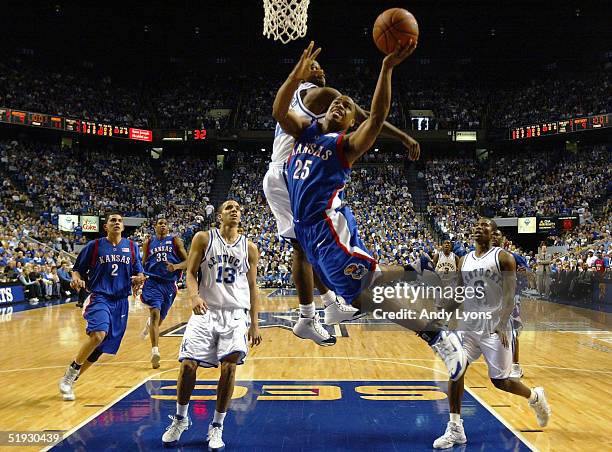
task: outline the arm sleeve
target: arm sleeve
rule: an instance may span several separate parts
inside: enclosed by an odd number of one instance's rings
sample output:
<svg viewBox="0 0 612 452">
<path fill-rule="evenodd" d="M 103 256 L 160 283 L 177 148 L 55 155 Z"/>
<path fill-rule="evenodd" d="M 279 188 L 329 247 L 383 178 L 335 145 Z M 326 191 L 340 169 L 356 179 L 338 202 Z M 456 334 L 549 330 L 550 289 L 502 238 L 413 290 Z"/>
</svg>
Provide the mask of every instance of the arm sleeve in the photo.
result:
<svg viewBox="0 0 612 452">
<path fill-rule="evenodd" d="M 83 276 L 88 271 L 90 267 L 92 254 L 94 246 L 95 240 L 89 242 L 81 251 L 78 256 L 72 270 L 79 272 Z"/>
</svg>

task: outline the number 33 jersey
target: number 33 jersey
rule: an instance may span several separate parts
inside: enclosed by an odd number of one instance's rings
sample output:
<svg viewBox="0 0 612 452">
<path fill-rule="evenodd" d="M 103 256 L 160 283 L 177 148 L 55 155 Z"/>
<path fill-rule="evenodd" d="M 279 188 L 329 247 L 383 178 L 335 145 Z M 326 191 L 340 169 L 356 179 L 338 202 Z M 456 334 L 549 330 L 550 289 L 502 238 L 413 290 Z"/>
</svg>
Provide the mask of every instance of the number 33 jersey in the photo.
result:
<svg viewBox="0 0 612 452">
<path fill-rule="evenodd" d="M 210 228 L 209 233 L 209 243 L 201 262 L 198 276 L 199 286 L 199 294 L 211 309 L 250 309 L 250 292 L 247 277 L 247 273 L 249 269 L 248 254 L 248 242 L 246 236 L 240 234 L 234 243 L 226 243 L 216 228 Z"/>
<path fill-rule="evenodd" d="M 344 191 L 344 186 L 349 177 L 351 170 L 344 154 L 343 146 L 344 134 L 333 133 L 323 134 L 317 122 L 313 121 L 296 141 L 287 163 L 287 180 L 292 212 L 295 224 L 311 224 L 325 220 L 324 213 L 328 210 L 335 210 L 341 207 Z"/>
</svg>

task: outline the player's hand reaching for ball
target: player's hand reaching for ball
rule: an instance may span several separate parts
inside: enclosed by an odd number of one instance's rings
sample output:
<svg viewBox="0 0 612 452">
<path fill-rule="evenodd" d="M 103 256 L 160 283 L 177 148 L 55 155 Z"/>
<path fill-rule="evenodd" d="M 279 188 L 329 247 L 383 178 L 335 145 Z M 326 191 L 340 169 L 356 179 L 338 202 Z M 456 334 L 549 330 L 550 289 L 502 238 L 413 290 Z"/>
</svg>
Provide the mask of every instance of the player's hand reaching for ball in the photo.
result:
<svg viewBox="0 0 612 452">
<path fill-rule="evenodd" d="M 401 140 L 403 144 L 408 150 L 410 160 L 415 161 L 419 159 L 420 155 L 420 146 L 418 142 L 413 138 L 405 133 Z"/>
<path fill-rule="evenodd" d="M 248 336 L 248 338 L 252 347 L 259 345 L 262 341 L 262 337 L 258 326 L 259 325 L 253 324 L 249 327 Z"/>
<path fill-rule="evenodd" d="M 291 77 L 297 80 L 305 80 L 309 79 L 312 75 L 320 75 L 323 71 L 320 69 L 313 69 L 313 63 L 315 62 L 317 55 L 321 52 L 321 47 L 313 51 L 314 47 L 314 41 L 311 41 L 308 47 L 304 50 L 300 59 L 294 68 L 291 74 Z"/>
<path fill-rule="evenodd" d="M 390 68 L 395 66 L 401 63 L 405 59 L 413 53 L 417 46 L 418 42 L 414 39 L 410 39 L 404 47 L 401 47 L 399 40 L 394 51 L 386 56 L 383 61 L 383 66 Z"/>
<path fill-rule="evenodd" d="M 169 262 L 167 262 L 166 265 L 167 270 L 171 272 L 174 272 L 175 270 L 174 264 L 173 264 Z"/>
<path fill-rule="evenodd" d="M 195 315 L 202 315 L 206 313 L 208 309 L 208 307 L 204 299 L 202 299 L 199 295 L 195 295 L 191 297 L 192 309 Z"/>
</svg>

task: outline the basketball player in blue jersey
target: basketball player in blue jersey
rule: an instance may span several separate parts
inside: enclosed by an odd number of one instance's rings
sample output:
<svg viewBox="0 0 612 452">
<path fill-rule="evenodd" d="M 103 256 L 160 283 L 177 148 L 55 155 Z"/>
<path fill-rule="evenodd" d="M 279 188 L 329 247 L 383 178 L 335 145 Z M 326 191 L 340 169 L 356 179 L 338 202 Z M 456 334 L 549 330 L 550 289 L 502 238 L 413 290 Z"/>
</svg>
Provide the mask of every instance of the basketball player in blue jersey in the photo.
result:
<svg viewBox="0 0 612 452">
<path fill-rule="evenodd" d="M 313 41 L 304 51 L 298 63 L 277 93 L 272 114 L 284 130 L 295 138 L 295 144 L 288 160 L 287 179 L 296 236 L 310 263 L 323 282 L 349 303 L 360 302 L 358 298 L 369 287 L 380 271 L 377 263 L 367 251 L 358 234 L 356 222 L 350 209 L 342 204 L 345 184 L 349 178 L 352 164 L 371 148 L 379 134 L 390 107 L 392 70 L 415 50 L 417 42 L 412 42 L 384 58 L 373 98 L 370 116 L 354 132 L 347 134 L 347 130 L 355 124 L 355 105 L 350 97 L 341 95 L 332 102 L 322 122 L 311 121 L 292 112 L 289 107 L 293 93 L 301 81 L 312 77 L 312 63 L 320 50 L 313 51 Z M 432 322 L 422 319 L 404 319 L 400 324 L 414 330 L 443 358 L 451 378 L 458 379 L 464 370 L 466 358 L 457 336 Z M 399 300 L 387 300 L 389 305 L 397 306 L 403 303 Z M 394 271 L 397 267 L 384 269 Z"/>
<path fill-rule="evenodd" d="M 177 282 L 181 275 L 180 270 L 186 269 L 187 261 L 187 254 L 182 241 L 179 237 L 170 235 L 166 218 L 159 218 L 155 225 L 155 236 L 146 240 L 143 246 L 143 252 L 144 274 L 148 277 L 143 286 L 141 297 L 141 301 L 150 307 L 150 316 L 143 334 L 144 338 L 149 333 L 152 347 L 151 356 L 151 364 L 154 369 L 159 368 L 161 358 L 158 345 L 159 337 L 159 328 L 166 316 L 173 303 L 177 293 Z"/>
<path fill-rule="evenodd" d="M 293 250 L 292 267 L 292 274 L 298 295 L 300 306 L 300 318 L 293 329 L 293 333 L 300 338 L 309 339 L 322 346 L 335 344 L 336 338 L 321 327 L 313 299 L 313 286 L 319 290 L 324 306 L 324 324 L 334 324 L 357 319 L 363 315 L 356 309 L 348 305 L 331 290 L 323 284 L 308 262 L 304 253 L 296 238 L 293 228 L 293 220 L 285 175 L 285 164 L 294 144 L 294 138 L 283 130 L 277 122 L 274 140 L 271 161 L 263 182 L 264 194 L 277 223 L 279 237 L 291 241 Z M 311 67 L 311 77 L 302 81 L 295 91 L 291 101 L 290 109 L 300 116 L 315 120 L 322 119 L 333 100 L 341 94 L 335 89 L 327 86 L 324 72 L 317 61 L 313 60 Z M 385 121 L 382 128 L 381 134 L 394 138 L 403 143 L 409 151 L 410 158 L 414 160 L 418 159 L 420 152 L 419 144 L 412 137 Z M 367 118 L 369 113 L 355 104 L 355 120 L 358 125 Z"/>
<path fill-rule="evenodd" d="M 517 276 L 520 278 L 517 284 L 516 293 L 514 299 L 514 308 L 511 315 L 512 327 L 513 362 L 510 374 L 510 378 L 521 378 L 524 374 L 519 362 L 519 341 L 518 339 L 523 327 L 523 324 L 520 315 L 520 308 L 521 304 L 520 297 L 520 292 L 521 288 L 519 283 L 523 282 L 526 276 L 525 273 L 528 268 L 528 263 L 524 257 L 516 253 L 509 251 L 515 259 Z M 501 231 L 498 229 L 493 232 L 491 242 L 493 246 L 502 247 L 505 240 Z"/>
<path fill-rule="evenodd" d="M 470 297 L 466 289 L 463 304 L 464 314 L 473 314 L 458 320 L 462 336 L 462 345 L 468 356 L 468 365 L 483 355 L 487 365 L 489 378 L 497 389 L 520 396 L 528 400 L 529 407 L 535 412 L 540 428 L 547 425 L 551 413 L 543 387 L 529 388 L 519 380 L 509 378 L 512 360 L 511 341 L 509 337 L 511 312 L 513 308 L 516 283 L 516 265 L 514 257 L 508 252 L 492 245 L 492 233 L 498 228 L 494 221 L 486 218 L 480 218 L 476 224 L 473 231 L 477 249 L 460 258 L 460 284 L 465 288 L 472 288 Z M 445 433 L 434 441 L 433 447 L 439 449 L 447 449 L 467 442 L 461 417 L 461 406 L 464 389 L 464 374 L 460 379 L 448 382 L 448 396 L 450 416 Z M 478 289 L 485 289 L 479 295 Z M 475 314 L 489 314 L 486 316 L 479 316 Z"/>
<path fill-rule="evenodd" d="M 124 227 L 122 215 L 113 213 L 108 215 L 104 227 L 107 233 L 106 237 L 91 241 L 81 250 L 73 267 L 71 287 L 77 290 L 86 288 L 90 294 L 85 301 L 82 315 L 86 321 L 86 331 L 87 337 L 72 363 L 67 369 L 59 384 L 59 388 L 64 400 L 75 400 L 73 385 L 77 377 L 83 374 L 103 353 L 116 354 L 118 350 L 127 325 L 129 307 L 128 296 L 141 287 L 145 280 L 139 250 L 132 240 L 121 237 Z"/>
</svg>

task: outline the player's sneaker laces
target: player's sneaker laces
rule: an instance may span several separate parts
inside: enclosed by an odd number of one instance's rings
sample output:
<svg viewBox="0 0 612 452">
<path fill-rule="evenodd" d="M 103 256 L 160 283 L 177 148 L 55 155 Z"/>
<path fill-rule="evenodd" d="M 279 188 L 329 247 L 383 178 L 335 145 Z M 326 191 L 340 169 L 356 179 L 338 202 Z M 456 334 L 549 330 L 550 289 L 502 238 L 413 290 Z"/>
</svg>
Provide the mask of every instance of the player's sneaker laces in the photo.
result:
<svg viewBox="0 0 612 452">
<path fill-rule="evenodd" d="M 159 352 L 152 352 L 151 356 L 151 360 L 152 368 L 155 369 L 159 368 L 160 366 L 161 357 Z"/>
<path fill-rule="evenodd" d="M 321 324 L 318 313 L 317 312 L 313 318 L 300 317 L 298 321 L 293 328 L 293 334 L 302 339 L 309 339 L 322 346 L 330 346 L 336 344 L 336 337 L 329 334 Z"/>
<path fill-rule="evenodd" d="M 459 423 L 449 421 L 445 432 L 442 436 L 436 439 L 433 444 L 433 447 L 437 449 L 445 449 L 450 448 L 457 444 L 461 445 L 467 442 L 463 426 L 463 420 L 460 420 Z"/>
<path fill-rule="evenodd" d="M 324 323 L 328 325 L 332 325 L 347 321 L 350 321 L 358 319 L 366 315 L 359 310 L 345 303 L 340 297 L 336 297 L 336 301 L 332 303 L 324 308 Z"/>
<path fill-rule="evenodd" d="M 147 321 L 145 326 L 140 335 L 141 339 L 144 340 L 148 337 L 149 333 L 150 323 L 150 317 Z"/>
<path fill-rule="evenodd" d="M 450 379 L 456 381 L 464 374 L 467 364 L 467 356 L 459 338 L 455 332 L 442 330 L 434 343 L 429 346 L 439 355 L 446 365 Z"/>
<path fill-rule="evenodd" d="M 549 419 L 551 415 L 551 410 L 548 404 L 543 387 L 537 387 L 533 389 L 537 395 L 537 399 L 533 402 L 529 402 L 529 406 L 535 412 L 539 426 L 544 428 L 548 423 Z"/>
<path fill-rule="evenodd" d="M 66 370 L 64 376 L 60 379 L 59 384 L 59 389 L 64 401 L 75 401 L 75 395 L 73 389 L 73 385 L 78 375 L 79 371 L 75 369 L 70 365 Z"/>
<path fill-rule="evenodd" d="M 513 363 L 509 377 L 510 378 L 512 378 L 519 379 L 523 377 L 523 371 L 519 363 Z"/>
<path fill-rule="evenodd" d="M 223 427 L 219 424 L 210 424 L 209 427 L 207 439 L 208 443 L 208 450 L 213 452 L 220 451 L 224 449 L 225 445 L 222 438 Z"/>
<path fill-rule="evenodd" d="M 183 432 L 187 430 L 191 425 L 190 417 L 186 416 L 179 420 L 176 416 L 170 415 L 168 416 L 172 421 L 171 425 L 167 427 L 165 432 L 162 437 L 162 442 L 166 445 L 173 445 L 178 443 Z"/>
</svg>

